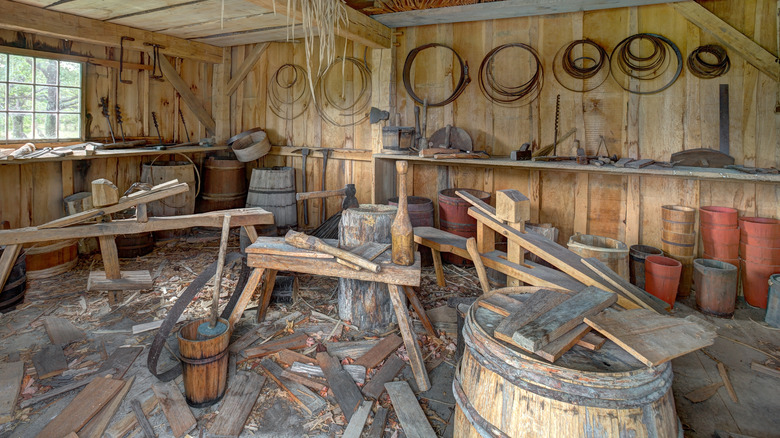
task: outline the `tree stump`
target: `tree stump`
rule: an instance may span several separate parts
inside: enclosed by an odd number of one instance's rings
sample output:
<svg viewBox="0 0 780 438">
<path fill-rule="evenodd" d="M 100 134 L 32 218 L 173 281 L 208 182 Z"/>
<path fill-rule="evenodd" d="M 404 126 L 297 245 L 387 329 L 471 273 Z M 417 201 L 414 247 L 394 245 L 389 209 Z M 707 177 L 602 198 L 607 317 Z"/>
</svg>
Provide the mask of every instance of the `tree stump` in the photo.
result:
<svg viewBox="0 0 780 438">
<path fill-rule="evenodd" d="M 349 279 L 340 279 L 338 300 L 339 316 L 342 320 L 348 320 L 362 330 L 373 332 L 384 332 L 396 321 L 395 314 L 389 292 L 386 284 Z M 395 206 L 367 204 L 362 204 L 359 208 L 343 210 L 339 230 L 339 247 L 349 250 L 367 242 L 391 243 L 391 226 L 397 210 Z"/>
</svg>

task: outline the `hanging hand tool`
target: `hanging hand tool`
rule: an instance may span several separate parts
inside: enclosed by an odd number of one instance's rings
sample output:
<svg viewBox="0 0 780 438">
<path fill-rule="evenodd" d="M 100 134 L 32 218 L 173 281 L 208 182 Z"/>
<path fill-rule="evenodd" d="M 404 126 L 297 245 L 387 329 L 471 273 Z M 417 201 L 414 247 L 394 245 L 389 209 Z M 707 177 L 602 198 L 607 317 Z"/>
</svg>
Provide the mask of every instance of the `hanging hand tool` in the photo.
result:
<svg viewBox="0 0 780 438">
<path fill-rule="evenodd" d="M 163 141 L 160 132 L 156 113 L 154 112 L 151 113 L 155 129 L 156 129 L 157 135 L 161 146 L 163 145 Z"/>
<path fill-rule="evenodd" d="M 119 82 L 125 84 L 132 84 L 133 82 L 129 80 L 122 79 L 122 75 L 124 67 L 124 47 L 123 43 L 126 41 L 135 41 L 133 37 L 122 36 L 120 40 L 120 52 L 119 75 Z"/>
<path fill-rule="evenodd" d="M 719 89 L 719 151 L 725 155 L 729 155 L 730 140 L 729 129 L 729 84 L 720 84 Z"/>
<path fill-rule="evenodd" d="M 300 149 L 301 154 L 302 158 L 302 185 L 301 183 L 302 193 L 307 191 L 306 179 L 307 157 L 310 151 L 309 148 L 304 147 Z M 303 202 L 303 213 L 304 225 L 308 226 L 309 223 L 308 218 L 308 207 L 305 199 Z"/>
<path fill-rule="evenodd" d="M 421 134 L 420 143 L 418 149 L 422 150 L 428 147 L 427 130 L 427 120 L 428 100 L 426 97 L 424 100 L 421 119 L 422 119 L 421 124 L 422 124 L 421 129 Z"/>
<path fill-rule="evenodd" d="M 153 72 L 149 79 L 153 79 L 163 81 L 163 75 L 160 64 L 159 60 L 160 54 L 159 50 L 165 47 L 158 44 L 149 43 L 144 41 L 144 46 L 150 46 L 154 49 L 152 50 L 153 56 Z"/>
<path fill-rule="evenodd" d="M 421 135 L 420 120 L 420 108 L 417 106 L 414 107 L 415 125 L 415 132 L 414 147 L 419 147 Z"/>
<path fill-rule="evenodd" d="M 398 209 L 391 227 L 391 236 L 392 242 L 391 259 L 394 264 L 405 266 L 413 265 L 415 260 L 414 251 L 414 235 L 412 226 L 408 211 L 406 185 L 406 176 L 408 169 L 408 161 L 397 161 L 396 166 L 398 178 Z"/>
<path fill-rule="evenodd" d="M 191 141 L 184 117 L 182 112 L 180 108 L 179 110 L 179 115 L 182 122 L 182 124 L 184 128 L 187 140 L 187 144 L 188 143 Z"/>
<path fill-rule="evenodd" d="M 321 179 L 321 190 L 325 192 L 326 184 L 326 178 L 327 164 L 329 156 L 333 149 L 327 148 L 322 148 L 321 151 L 323 155 L 323 163 Z M 326 207 L 327 207 L 325 199 L 322 199 L 321 210 L 321 222 L 319 223 L 324 223 L 327 217 L 326 212 Z"/>
<path fill-rule="evenodd" d="M 100 104 L 99 104 L 102 108 L 102 115 L 106 118 L 112 140 L 112 143 L 115 143 L 116 141 L 114 134 L 113 128 L 111 124 L 108 106 L 108 97 L 101 97 L 100 100 Z"/>
<path fill-rule="evenodd" d="M 556 100 L 554 127 L 553 155 L 553 156 L 557 156 L 558 131 L 559 127 L 560 105 L 560 95 L 557 95 Z"/>
<path fill-rule="evenodd" d="M 126 142 L 125 137 L 123 130 L 123 121 L 120 107 L 117 103 L 115 106 L 115 119 L 120 131 L 121 139 L 122 137 L 122 142 L 125 143 Z"/>
</svg>

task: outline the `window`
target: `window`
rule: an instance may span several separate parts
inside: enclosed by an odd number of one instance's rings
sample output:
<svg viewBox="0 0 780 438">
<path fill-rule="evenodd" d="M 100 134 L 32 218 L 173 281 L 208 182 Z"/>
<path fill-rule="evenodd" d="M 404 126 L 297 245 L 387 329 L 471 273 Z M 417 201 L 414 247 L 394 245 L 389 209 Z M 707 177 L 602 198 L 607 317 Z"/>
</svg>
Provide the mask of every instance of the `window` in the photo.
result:
<svg viewBox="0 0 780 438">
<path fill-rule="evenodd" d="M 51 141 L 80 139 L 82 122 L 82 63 L 0 53 L 0 141 L 8 142 L 36 140 L 46 140 Z"/>
</svg>

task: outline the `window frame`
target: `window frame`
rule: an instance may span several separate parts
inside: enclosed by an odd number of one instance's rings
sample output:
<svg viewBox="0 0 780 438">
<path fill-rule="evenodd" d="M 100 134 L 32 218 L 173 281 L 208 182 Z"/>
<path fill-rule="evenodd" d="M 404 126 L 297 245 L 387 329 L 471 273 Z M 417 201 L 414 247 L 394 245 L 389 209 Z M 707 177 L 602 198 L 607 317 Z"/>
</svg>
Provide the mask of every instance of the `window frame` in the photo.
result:
<svg viewBox="0 0 780 438">
<path fill-rule="evenodd" d="M 6 121 L 4 139 L 0 139 L 0 144 L 8 145 L 21 144 L 28 142 L 55 145 L 61 143 L 65 144 L 83 141 L 86 137 L 85 129 L 86 113 L 86 107 L 85 90 L 87 61 L 63 58 L 54 53 L 43 52 L 25 53 L 18 53 L 13 50 L 8 50 L 4 47 L 0 47 L 0 55 L 6 56 L 6 77 L 0 81 L 0 87 L 5 87 L 6 107 L 0 110 L 0 115 L 5 115 Z M 19 113 L 32 114 L 32 137 L 25 139 L 10 139 L 9 133 L 10 129 L 10 117 L 11 113 Z M 32 74 L 32 83 L 23 83 L 10 80 L 10 56 L 15 56 L 33 59 Z M 32 101 L 32 109 L 28 111 L 10 109 L 10 85 L 28 85 L 33 88 Z M 57 136 L 52 138 L 35 138 L 35 119 L 37 114 L 55 114 L 57 118 Z M 57 111 L 36 111 L 36 89 L 39 86 L 57 87 Z M 57 62 L 58 75 L 56 84 L 37 84 L 36 79 L 36 68 L 38 60 L 53 61 Z M 78 112 L 63 112 L 59 110 L 60 89 L 78 89 L 80 99 Z M 60 62 L 66 62 L 80 65 L 79 86 L 61 85 L 59 74 Z M 75 114 L 79 116 L 79 137 L 59 137 L 59 121 L 60 115 Z"/>
</svg>

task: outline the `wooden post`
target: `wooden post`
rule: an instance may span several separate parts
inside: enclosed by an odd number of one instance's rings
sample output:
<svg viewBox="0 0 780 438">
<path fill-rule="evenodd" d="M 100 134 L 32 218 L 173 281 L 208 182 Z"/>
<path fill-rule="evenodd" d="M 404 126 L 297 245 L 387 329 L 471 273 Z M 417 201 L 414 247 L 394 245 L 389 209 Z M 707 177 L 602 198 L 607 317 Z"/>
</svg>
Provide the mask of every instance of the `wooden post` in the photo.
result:
<svg viewBox="0 0 780 438">
<path fill-rule="evenodd" d="M 502 220 L 506 221 L 508 226 L 519 231 L 524 231 L 524 225 L 526 221 L 530 219 L 531 212 L 530 200 L 524 195 L 516 190 L 500 190 L 496 192 L 496 215 Z M 514 263 L 520 264 L 524 263 L 524 249 L 514 241 L 509 240 L 507 244 L 507 260 Z M 507 276 L 507 286 L 521 286 L 522 282 L 516 278 Z"/>
<path fill-rule="evenodd" d="M 391 227 L 392 249 L 392 262 L 399 265 L 408 266 L 414 264 L 414 241 L 412 225 L 408 212 L 407 201 L 406 176 L 409 164 L 405 161 L 397 161 L 396 166 L 398 177 L 398 209 Z"/>
</svg>

